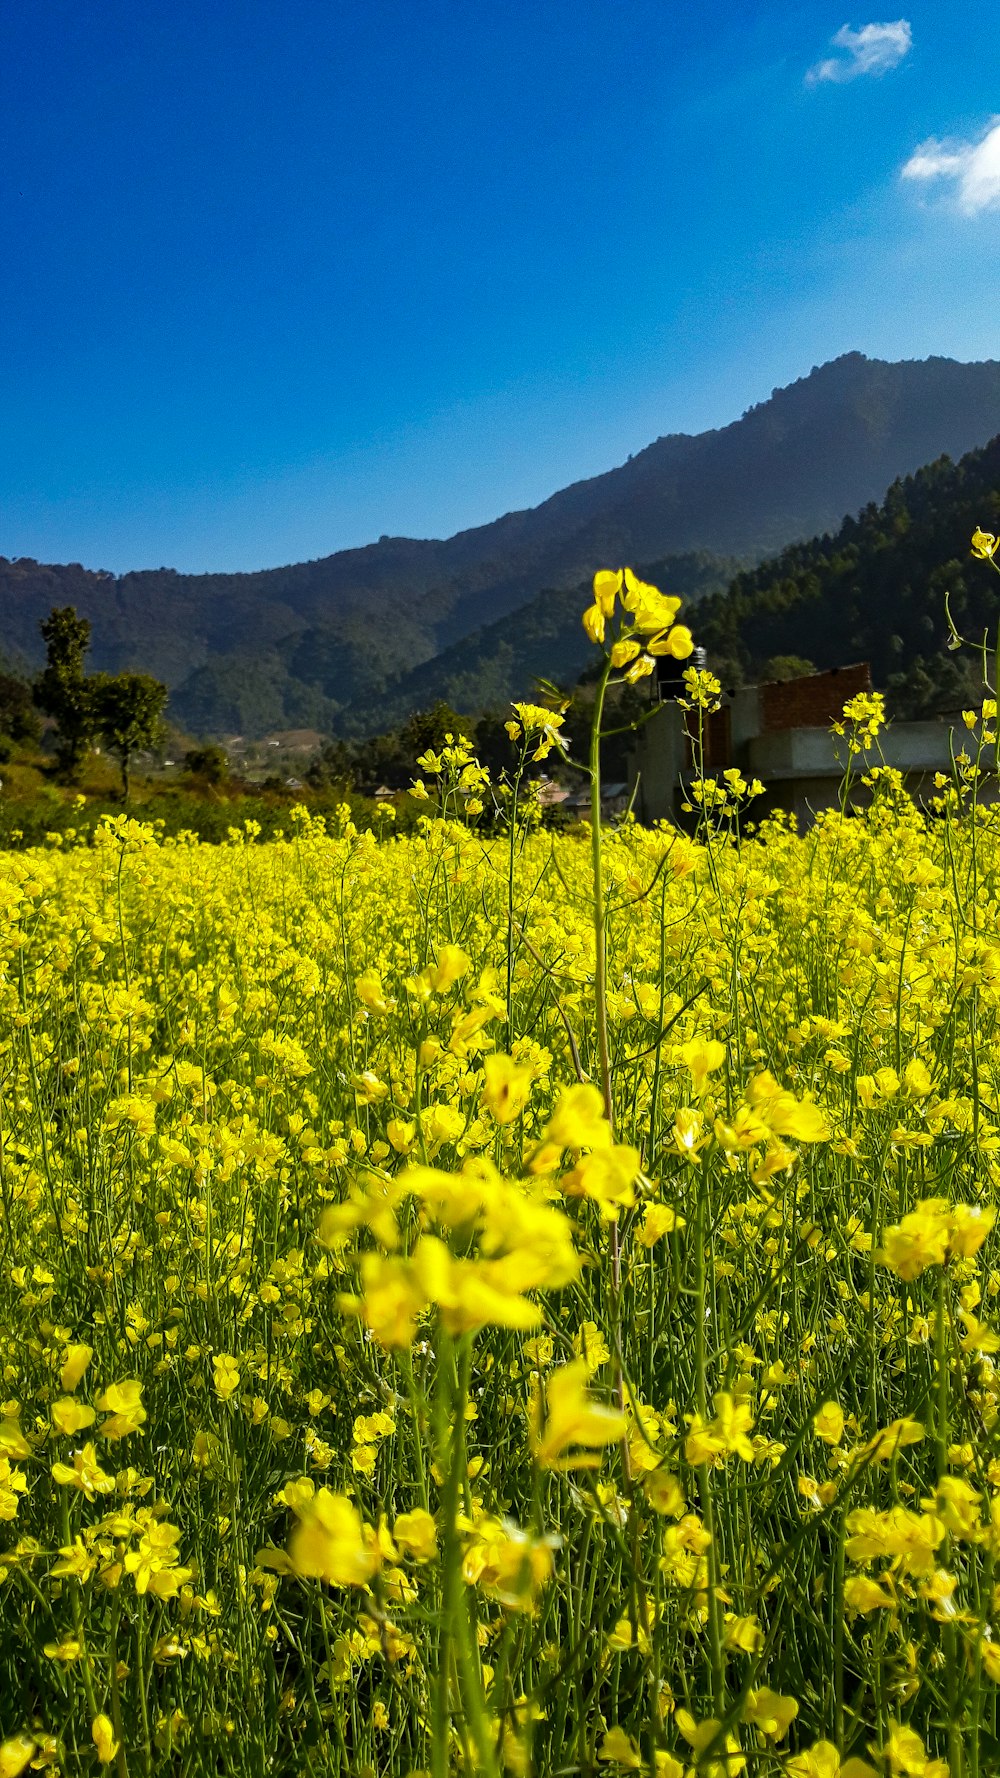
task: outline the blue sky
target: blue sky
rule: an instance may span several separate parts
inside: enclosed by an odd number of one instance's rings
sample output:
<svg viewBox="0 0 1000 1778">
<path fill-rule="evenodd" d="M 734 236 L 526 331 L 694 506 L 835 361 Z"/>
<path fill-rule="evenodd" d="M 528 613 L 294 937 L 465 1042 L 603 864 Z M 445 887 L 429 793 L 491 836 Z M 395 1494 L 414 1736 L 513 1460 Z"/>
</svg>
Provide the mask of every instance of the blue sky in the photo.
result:
<svg viewBox="0 0 1000 1778">
<path fill-rule="evenodd" d="M 660 434 L 721 424 L 813 366 L 850 348 L 885 357 L 1000 357 L 1000 84 L 994 70 L 995 5 L 984 0 L 941 0 L 844 18 L 837 0 L 798 6 L 650 0 L 163 0 L 7 0 L 0 85 L 0 552 L 105 567 L 249 568 L 314 557 L 388 533 L 437 536 L 537 501 L 567 482 L 609 467 Z"/>
</svg>

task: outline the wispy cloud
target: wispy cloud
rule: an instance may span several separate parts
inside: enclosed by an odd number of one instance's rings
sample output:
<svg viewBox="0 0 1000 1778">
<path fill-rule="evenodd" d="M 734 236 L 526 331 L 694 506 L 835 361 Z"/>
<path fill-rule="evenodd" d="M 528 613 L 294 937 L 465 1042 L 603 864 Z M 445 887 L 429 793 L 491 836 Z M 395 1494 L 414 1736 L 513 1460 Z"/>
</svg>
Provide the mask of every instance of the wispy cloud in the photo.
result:
<svg viewBox="0 0 1000 1778">
<path fill-rule="evenodd" d="M 881 76 L 899 65 L 912 47 L 912 32 L 910 23 L 903 18 L 894 22 L 867 24 L 856 30 L 846 24 L 831 39 L 832 48 L 842 53 L 824 59 L 813 66 L 806 75 L 806 83 L 812 85 L 824 82 L 845 83 L 866 75 Z"/>
<path fill-rule="evenodd" d="M 978 140 L 967 142 L 930 138 L 918 147 L 902 169 L 902 178 L 917 181 L 948 180 L 952 182 L 957 207 L 966 215 L 975 216 L 985 211 L 1000 208 L 1000 118 L 994 118 Z"/>
</svg>

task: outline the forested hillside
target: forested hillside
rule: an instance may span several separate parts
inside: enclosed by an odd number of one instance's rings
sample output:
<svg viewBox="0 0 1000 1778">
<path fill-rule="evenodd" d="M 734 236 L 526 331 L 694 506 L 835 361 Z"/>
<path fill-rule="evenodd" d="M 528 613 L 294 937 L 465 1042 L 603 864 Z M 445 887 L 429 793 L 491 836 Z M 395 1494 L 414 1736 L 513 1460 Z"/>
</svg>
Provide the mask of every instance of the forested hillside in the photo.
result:
<svg viewBox="0 0 1000 1778">
<path fill-rule="evenodd" d="M 869 504 L 857 518 L 847 518 L 835 532 L 788 548 L 777 557 L 737 576 L 728 592 L 706 599 L 699 613 L 697 637 L 727 674 L 754 679 L 767 659 L 784 654 L 802 656 L 821 668 L 857 659 L 870 660 L 875 684 L 892 689 L 897 713 L 916 716 L 952 709 L 965 700 L 971 657 L 950 651 L 945 595 L 960 633 L 978 640 L 986 630 L 994 638 L 1000 611 L 1000 579 L 969 554 L 969 538 L 977 527 L 1000 532 L 1000 437 L 956 463 L 944 458 L 893 484 L 881 504 Z"/>
<path fill-rule="evenodd" d="M 955 457 L 1000 432 L 1000 363 L 969 365 L 943 359 L 888 364 L 854 353 L 820 367 L 718 431 L 662 437 L 614 470 L 566 488 L 532 510 L 517 512 L 444 541 L 391 538 L 315 561 L 248 574 L 181 575 L 165 567 L 116 576 L 83 568 L 0 558 L 0 650 L 30 666 L 40 659 L 38 622 L 53 605 L 73 604 L 93 625 L 93 661 L 99 670 L 141 667 L 169 683 L 173 716 L 196 732 L 260 734 L 274 728 L 306 726 L 357 733 L 377 730 L 428 695 L 454 695 L 473 709 L 529 684 L 544 648 L 548 674 L 563 678 L 573 673 L 575 633 L 552 596 L 574 589 L 601 564 L 650 564 L 706 552 L 746 564 L 834 525 L 882 494 L 895 478 L 946 452 Z"/>
<path fill-rule="evenodd" d="M 511 700 L 530 694 L 534 680 L 544 678 L 570 688 L 593 659 L 593 647 L 581 624 L 581 613 L 593 597 L 590 578 L 569 589 L 546 590 L 511 616 L 483 626 L 389 687 L 381 706 L 387 726 L 399 724 L 414 708 L 427 708 L 440 700 L 461 711 L 500 710 Z M 737 561 L 698 552 L 635 565 L 642 576 L 693 606 L 710 592 L 723 592 L 740 567 Z"/>
</svg>

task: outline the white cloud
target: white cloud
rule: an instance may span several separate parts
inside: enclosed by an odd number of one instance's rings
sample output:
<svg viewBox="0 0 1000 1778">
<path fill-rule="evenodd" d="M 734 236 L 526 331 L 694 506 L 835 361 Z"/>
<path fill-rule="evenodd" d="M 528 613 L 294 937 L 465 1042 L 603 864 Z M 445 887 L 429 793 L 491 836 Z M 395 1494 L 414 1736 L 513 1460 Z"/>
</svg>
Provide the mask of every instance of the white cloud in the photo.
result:
<svg viewBox="0 0 1000 1778">
<path fill-rule="evenodd" d="M 927 181 L 942 179 L 952 180 L 958 208 L 966 215 L 975 216 L 986 210 L 1000 208 L 1000 118 L 994 118 L 978 141 L 966 142 L 931 138 L 918 147 L 902 169 L 902 177 L 910 180 Z"/>
<path fill-rule="evenodd" d="M 819 61 L 806 75 L 807 85 L 823 82 L 845 83 L 863 75 L 881 76 L 900 64 L 912 46 L 911 24 L 903 18 L 894 22 L 866 24 L 856 31 L 846 24 L 831 38 L 832 47 L 844 53 Z"/>
</svg>

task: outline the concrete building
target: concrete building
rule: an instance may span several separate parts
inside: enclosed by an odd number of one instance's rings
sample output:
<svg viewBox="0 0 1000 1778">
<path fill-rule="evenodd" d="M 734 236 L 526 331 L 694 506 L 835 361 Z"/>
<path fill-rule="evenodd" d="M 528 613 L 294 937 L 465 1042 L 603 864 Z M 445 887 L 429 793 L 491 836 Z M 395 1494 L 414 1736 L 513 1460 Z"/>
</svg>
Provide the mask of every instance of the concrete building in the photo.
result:
<svg viewBox="0 0 1000 1778">
<path fill-rule="evenodd" d="M 753 803 L 754 819 L 779 807 L 795 815 L 801 828 L 809 825 L 820 810 L 839 805 L 847 747 L 830 732 L 849 698 L 872 689 L 869 664 L 859 663 L 785 682 L 765 683 L 724 694 L 721 708 L 704 719 L 705 777 L 719 777 L 728 768 L 737 767 L 746 779 L 760 778 L 766 792 Z M 682 712 L 675 701 L 678 687 L 668 681 L 655 690 L 659 707 L 638 732 L 631 762 L 630 784 L 636 816 L 647 824 L 663 818 L 683 824 L 682 807 L 696 769 L 688 728 L 697 722 L 696 714 Z M 935 774 L 951 772 L 952 750 L 970 752 L 972 738 L 958 717 L 954 719 L 890 723 L 879 738 L 881 752 L 873 748 L 866 757 L 868 765 L 884 764 L 901 771 L 907 791 L 920 804 L 933 797 Z M 852 792 L 851 806 L 861 805 L 868 795 L 859 781 Z"/>
</svg>

